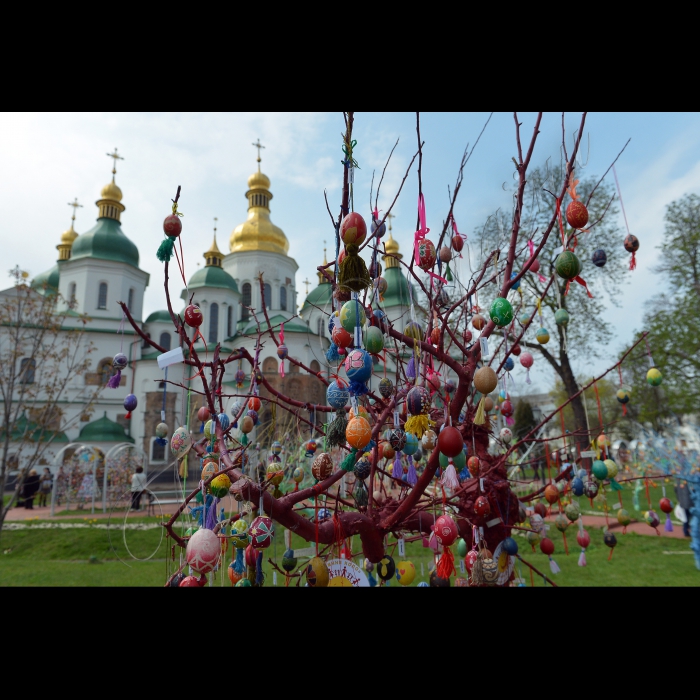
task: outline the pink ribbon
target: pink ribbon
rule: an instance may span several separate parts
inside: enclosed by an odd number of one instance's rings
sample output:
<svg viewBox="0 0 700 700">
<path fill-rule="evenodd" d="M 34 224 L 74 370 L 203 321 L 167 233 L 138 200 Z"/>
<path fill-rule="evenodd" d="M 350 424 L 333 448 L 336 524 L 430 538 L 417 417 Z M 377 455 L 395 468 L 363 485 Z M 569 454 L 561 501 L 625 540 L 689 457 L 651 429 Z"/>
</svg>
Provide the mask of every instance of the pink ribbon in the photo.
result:
<svg viewBox="0 0 700 700">
<path fill-rule="evenodd" d="M 534 245 L 532 240 L 528 240 L 528 246 L 530 257 L 531 258 L 533 257 L 534 253 Z M 537 272 L 538 278 L 541 283 L 545 283 L 547 280 L 544 276 L 538 273 Z"/>
<path fill-rule="evenodd" d="M 420 227 L 420 229 L 414 233 L 414 261 L 416 265 L 420 266 L 419 246 L 421 241 L 425 239 L 430 230 L 426 225 L 426 219 L 424 198 L 422 194 L 419 196 L 418 207 L 418 212 Z M 440 280 L 443 284 L 447 284 L 447 280 L 431 271 L 426 271 L 431 278 L 431 287 L 434 279 Z"/>
<path fill-rule="evenodd" d="M 280 376 L 283 378 L 285 377 L 284 364 L 284 359 L 282 358 L 280 363 L 279 372 Z M 280 342 L 283 346 L 284 342 L 284 323 L 281 324 L 280 337 Z"/>
</svg>

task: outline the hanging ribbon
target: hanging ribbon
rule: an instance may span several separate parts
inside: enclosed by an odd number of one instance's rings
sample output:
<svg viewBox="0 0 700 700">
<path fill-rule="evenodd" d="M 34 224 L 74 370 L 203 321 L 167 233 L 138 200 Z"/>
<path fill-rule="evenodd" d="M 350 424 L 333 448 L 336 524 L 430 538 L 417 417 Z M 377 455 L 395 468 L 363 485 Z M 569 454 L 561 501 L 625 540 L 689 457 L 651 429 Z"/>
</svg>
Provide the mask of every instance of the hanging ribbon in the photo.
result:
<svg viewBox="0 0 700 700">
<path fill-rule="evenodd" d="M 282 356 L 280 359 L 279 373 L 282 378 L 286 377 L 285 376 L 285 372 L 284 367 L 285 360 Z M 280 333 L 280 344 L 284 346 L 284 323 L 282 323 Z"/>
<path fill-rule="evenodd" d="M 426 219 L 424 198 L 421 192 L 419 197 L 418 206 L 418 213 L 420 225 L 420 229 L 414 233 L 414 263 L 420 267 L 420 257 L 419 252 L 420 242 L 425 239 L 430 230 L 426 225 Z M 431 271 L 425 271 L 431 278 L 431 287 L 436 278 L 444 284 L 447 284 L 447 280 Z"/>
<path fill-rule="evenodd" d="M 527 244 L 528 246 L 530 258 L 534 257 L 534 244 L 532 240 L 529 240 Z M 541 273 L 537 272 L 538 280 L 539 278 L 540 283 L 544 283 L 547 281 L 546 279 Z"/>
<path fill-rule="evenodd" d="M 622 198 L 616 171 L 614 164 L 613 164 L 612 168 L 619 198 L 628 235 L 631 235 Z M 631 271 L 636 269 L 636 256 L 633 250 L 629 268 Z"/>
</svg>

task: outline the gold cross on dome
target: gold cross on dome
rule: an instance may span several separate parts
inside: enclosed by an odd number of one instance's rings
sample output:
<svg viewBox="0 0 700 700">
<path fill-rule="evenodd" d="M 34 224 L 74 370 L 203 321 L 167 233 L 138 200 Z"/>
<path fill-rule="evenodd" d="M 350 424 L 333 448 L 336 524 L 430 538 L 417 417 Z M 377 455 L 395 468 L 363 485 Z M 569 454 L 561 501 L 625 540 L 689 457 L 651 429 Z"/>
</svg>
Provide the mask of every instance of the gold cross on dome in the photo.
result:
<svg viewBox="0 0 700 700">
<path fill-rule="evenodd" d="M 78 208 L 82 208 L 83 206 L 78 203 L 77 196 L 74 201 L 75 202 L 67 203 L 67 204 L 72 207 L 73 207 L 73 213 L 71 219 L 72 222 L 74 222 L 76 218 L 77 207 Z"/>
<path fill-rule="evenodd" d="M 386 215 L 386 217 L 389 221 L 389 227 L 388 225 L 389 231 L 392 231 L 392 225 L 391 220 L 396 216 L 390 212 Z"/>
<path fill-rule="evenodd" d="M 218 218 L 216 217 L 213 218 L 214 222 L 214 233 L 216 236 L 217 227 L 216 223 L 217 225 Z"/>
<path fill-rule="evenodd" d="M 261 161 L 261 156 L 260 151 L 265 148 L 260 142 L 259 138 L 258 138 L 256 143 L 251 144 L 258 149 L 258 152 L 257 161 L 259 165 Z M 260 170 L 260 166 L 258 166 L 259 168 Z"/>
<path fill-rule="evenodd" d="M 123 160 L 124 158 L 118 154 L 117 148 L 115 146 L 114 153 L 107 153 L 108 157 L 112 157 L 114 161 L 113 168 L 112 172 L 113 176 L 116 175 L 116 164 L 117 160 Z M 114 181 L 114 176 L 113 179 Z"/>
<path fill-rule="evenodd" d="M 306 296 L 308 296 L 308 288 L 311 283 L 308 279 L 308 278 L 303 281 L 306 287 Z"/>
</svg>

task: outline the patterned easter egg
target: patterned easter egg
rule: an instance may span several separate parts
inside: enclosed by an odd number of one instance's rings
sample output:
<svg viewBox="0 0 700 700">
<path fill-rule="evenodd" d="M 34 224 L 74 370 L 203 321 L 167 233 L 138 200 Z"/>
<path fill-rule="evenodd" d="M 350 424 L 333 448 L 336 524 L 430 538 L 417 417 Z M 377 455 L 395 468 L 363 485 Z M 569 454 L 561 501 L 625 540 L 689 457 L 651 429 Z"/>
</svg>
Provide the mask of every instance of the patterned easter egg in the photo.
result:
<svg viewBox="0 0 700 700">
<path fill-rule="evenodd" d="M 407 411 L 412 415 L 419 415 L 426 414 L 429 412 L 431 404 L 431 399 L 430 392 L 426 387 L 420 386 L 414 386 L 408 393 L 406 400 Z"/>
<path fill-rule="evenodd" d="M 113 368 L 117 370 L 121 370 L 125 369 L 128 363 L 128 359 L 124 353 L 118 353 L 114 356 L 112 364 Z"/>
<path fill-rule="evenodd" d="M 215 476 L 210 483 L 209 487 L 212 495 L 218 498 L 223 498 L 228 494 L 231 483 L 230 479 L 226 473 Z"/>
<path fill-rule="evenodd" d="M 390 444 L 393 449 L 398 452 L 403 450 L 406 443 L 406 435 L 405 431 L 399 428 L 395 428 L 390 431 L 388 438 Z"/>
<path fill-rule="evenodd" d="M 512 322 L 514 314 L 512 306 L 507 299 L 500 297 L 494 300 L 490 309 L 490 319 L 499 327 L 503 327 Z"/>
<path fill-rule="evenodd" d="M 360 416 L 351 419 L 348 423 L 346 429 L 346 440 L 351 447 L 358 449 L 362 449 L 368 445 L 371 439 L 371 428 L 369 422 L 364 418 Z"/>
<path fill-rule="evenodd" d="M 431 450 L 435 447 L 437 440 L 437 434 L 432 429 L 428 429 L 428 430 L 424 432 L 421 441 L 422 447 L 426 450 Z"/>
<path fill-rule="evenodd" d="M 480 331 L 484 328 L 486 324 L 486 320 L 479 314 L 475 314 L 471 320 L 472 324 L 475 329 Z"/>
<path fill-rule="evenodd" d="M 321 481 L 332 475 L 334 467 L 331 456 L 327 453 L 324 452 L 317 455 L 314 459 L 311 470 L 315 479 Z"/>
<path fill-rule="evenodd" d="M 618 471 L 618 467 L 616 463 L 611 459 L 607 459 L 603 461 L 607 471 L 607 478 L 612 479 L 617 475 Z"/>
<path fill-rule="evenodd" d="M 202 324 L 203 320 L 203 316 L 201 311 L 199 307 L 193 304 L 189 304 L 186 308 L 184 312 L 184 319 L 185 323 L 191 327 L 198 327 Z"/>
<path fill-rule="evenodd" d="M 350 398 L 350 395 L 346 383 L 341 380 L 333 380 L 327 388 L 327 403 L 333 408 L 337 410 L 345 407 Z"/>
<path fill-rule="evenodd" d="M 365 240 L 367 232 L 366 224 L 362 216 L 355 212 L 351 212 L 342 219 L 340 227 L 340 235 L 345 245 L 361 245 Z"/>
<path fill-rule="evenodd" d="M 166 437 L 169 431 L 168 427 L 166 423 L 160 423 L 156 426 L 155 433 L 156 437 L 162 439 Z"/>
<path fill-rule="evenodd" d="M 241 518 L 233 523 L 231 527 L 231 544 L 238 549 L 244 549 L 248 544 L 248 525 L 246 521 Z"/>
<path fill-rule="evenodd" d="M 352 299 L 344 304 L 341 309 L 339 318 L 342 327 L 347 331 L 352 334 L 357 325 L 361 327 L 365 324 L 366 316 L 363 305 L 357 300 Z"/>
<path fill-rule="evenodd" d="M 565 326 L 569 323 L 570 317 L 569 313 L 566 309 L 560 308 L 555 313 L 555 321 L 559 326 Z"/>
<path fill-rule="evenodd" d="M 580 274 L 582 267 L 580 259 L 571 251 L 565 250 L 559 254 L 555 262 L 555 270 L 560 277 L 567 280 L 572 280 Z"/>
<path fill-rule="evenodd" d="M 631 518 L 627 510 L 622 508 L 617 511 L 617 519 L 620 524 L 625 527 L 631 522 Z"/>
<path fill-rule="evenodd" d="M 392 557 L 386 554 L 376 565 L 377 576 L 384 581 L 387 581 L 394 577 L 396 570 L 396 566 Z"/>
<path fill-rule="evenodd" d="M 625 237 L 623 245 L 626 251 L 632 253 L 638 250 L 640 245 L 637 237 L 631 234 Z"/>
<path fill-rule="evenodd" d="M 588 211 L 585 205 L 580 200 L 574 200 L 567 206 L 566 213 L 566 218 L 569 225 L 576 229 L 582 229 L 588 221 L 589 217 Z"/>
<path fill-rule="evenodd" d="M 182 426 L 175 430 L 171 438 L 171 453 L 177 458 L 184 456 L 190 449 L 192 445 L 192 439 L 189 431 L 186 427 Z"/>
<path fill-rule="evenodd" d="M 403 448 L 403 453 L 407 455 L 414 455 L 419 448 L 420 444 L 418 438 L 414 434 L 410 433 L 405 433 L 405 444 Z"/>
<path fill-rule="evenodd" d="M 385 399 L 392 395 L 394 387 L 392 380 L 386 377 L 380 380 L 379 387 L 379 392 Z"/>
<path fill-rule="evenodd" d="M 348 353 L 344 365 L 347 377 L 352 382 L 365 382 L 371 377 L 373 365 L 371 357 L 368 352 L 362 349 L 357 348 Z"/>
<path fill-rule="evenodd" d="M 192 535 L 187 544 L 186 551 L 186 559 L 189 566 L 198 573 L 203 574 L 212 571 L 216 566 L 219 560 L 221 549 L 219 539 L 213 531 L 208 529 L 200 529 Z"/>
<path fill-rule="evenodd" d="M 248 537 L 253 548 L 258 549 L 265 549 L 271 545 L 274 532 L 274 526 L 271 518 L 264 516 L 257 516 L 252 522 L 248 531 Z"/>
<path fill-rule="evenodd" d="M 435 264 L 437 257 L 434 244 L 428 238 L 424 238 L 419 241 L 418 246 L 419 267 L 425 271 L 431 270 Z"/>
<path fill-rule="evenodd" d="M 601 249 L 597 249 L 593 254 L 591 260 L 596 267 L 602 267 L 606 264 L 607 260 L 607 256 L 605 250 Z"/>
<path fill-rule="evenodd" d="M 403 586 L 407 586 L 411 584 L 415 578 L 416 572 L 414 564 L 409 561 L 401 561 L 397 566 L 396 573 L 396 577 L 399 583 Z"/>
<path fill-rule="evenodd" d="M 406 325 L 404 329 L 404 333 L 407 337 L 412 338 L 416 340 L 422 341 L 424 336 L 423 329 L 418 323 L 413 321 L 409 321 Z"/>
<path fill-rule="evenodd" d="M 339 348 L 347 348 L 353 343 L 353 336 L 340 325 L 337 325 L 333 328 L 331 336 L 333 343 Z"/>
<path fill-rule="evenodd" d="M 357 478 L 361 480 L 365 479 L 370 475 L 371 467 L 371 463 L 369 457 L 365 455 L 359 459 L 355 462 L 354 469 L 354 473 Z"/>
<path fill-rule="evenodd" d="M 630 399 L 630 392 L 625 389 L 619 389 L 616 393 L 616 397 L 619 403 L 624 404 L 628 403 Z"/>
<path fill-rule="evenodd" d="M 330 574 L 328 568 L 323 559 L 317 556 L 310 559 L 305 571 L 306 579 L 309 587 L 327 587 L 330 579 Z"/>
<path fill-rule="evenodd" d="M 566 516 L 571 522 L 575 522 L 580 516 L 580 507 L 577 501 L 573 501 L 565 506 L 564 512 Z"/>
</svg>

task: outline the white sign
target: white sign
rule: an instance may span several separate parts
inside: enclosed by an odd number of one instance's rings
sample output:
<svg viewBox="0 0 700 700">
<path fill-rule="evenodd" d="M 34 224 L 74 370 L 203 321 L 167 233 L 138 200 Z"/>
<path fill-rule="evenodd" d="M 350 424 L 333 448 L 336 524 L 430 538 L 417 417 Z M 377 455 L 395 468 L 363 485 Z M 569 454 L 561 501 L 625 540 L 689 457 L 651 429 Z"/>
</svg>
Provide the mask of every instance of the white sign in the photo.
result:
<svg viewBox="0 0 700 700">
<path fill-rule="evenodd" d="M 365 574 L 360 567 L 356 565 L 353 561 L 346 559 L 333 559 L 325 561 L 328 568 L 330 577 L 328 587 L 369 587 L 369 582 Z"/>
<path fill-rule="evenodd" d="M 316 549 L 314 545 L 314 547 L 309 547 L 301 549 L 294 550 L 294 558 L 307 557 L 314 557 L 316 553 Z"/>
<path fill-rule="evenodd" d="M 496 517 L 496 518 L 486 522 L 486 526 L 490 528 L 501 523 L 501 521 L 500 517 Z"/>
<path fill-rule="evenodd" d="M 160 369 L 163 369 L 168 366 L 185 361 L 181 346 L 162 354 L 157 357 L 157 362 Z"/>
<path fill-rule="evenodd" d="M 398 548 L 399 554 L 401 557 L 405 556 L 405 542 L 403 538 L 398 539 Z"/>
<path fill-rule="evenodd" d="M 580 454 L 581 458 L 595 458 L 597 454 L 596 451 L 582 451 Z"/>
</svg>

